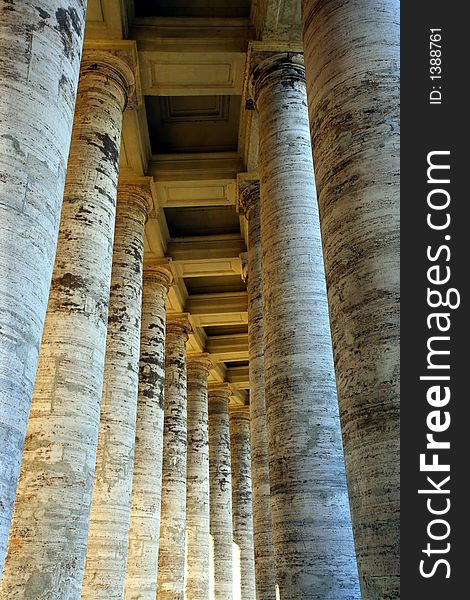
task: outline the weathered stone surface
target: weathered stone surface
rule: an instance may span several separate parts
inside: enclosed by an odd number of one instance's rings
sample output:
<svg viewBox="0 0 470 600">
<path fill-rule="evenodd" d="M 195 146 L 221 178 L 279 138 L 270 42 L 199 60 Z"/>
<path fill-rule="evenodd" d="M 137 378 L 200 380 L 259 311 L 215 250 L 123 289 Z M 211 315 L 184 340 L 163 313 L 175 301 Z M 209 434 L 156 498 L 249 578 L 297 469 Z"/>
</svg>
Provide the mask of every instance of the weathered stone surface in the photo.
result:
<svg viewBox="0 0 470 600">
<path fill-rule="evenodd" d="M 305 58 L 313 149 L 314 153 L 339 399 L 354 532 L 363 599 L 399 599 L 399 231 L 399 0 L 353 0 L 348 2 L 303 0 Z"/>
<path fill-rule="evenodd" d="M 336 392 L 320 232 L 316 200 L 302 57 L 291 52 L 271 56 L 253 56 L 252 84 L 260 122 L 261 229 L 263 256 L 263 302 L 265 357 L 265 386 L 269 441 L 273 528 L 277 582 L 281 598 L 298 598 L 304 600 L 349 600 L 360 598 L 349 510 Z"/>
<path fill-rule="evenodd" d="M 253 531 L 252 494 L 251 461 L 250 436 L 250 410 L 249 406 L 230 408 L 230 431 L 231 465 L 232 474 L 233 540 L 235 545 L 238 549 L 240 557 L 240 600 L 255 600 L 256 595 L 254 561 Z"/>
<path fill-rule="evenodd" d="M 208 354 L 188 356 L 187 366 L 188 412 L 188 431 L 186 521 L 186 573 L 185 596 L 188 600 L 209 600 L 209 561 L 210 557 L 209 530 L 210 517 L 209 500 L 209 452 L 208 429 L 208 402 L 207 379 L 211 364 Z"/>
<path fill-rule="evenodd" d="M 86 0 L 23 0 L 3 2 L 0 10 L 0 342 L 0 574 L 3 566 L 33 388 L 55 254 L 76 94 L 85 21 Z"/>
<path fill-rule="evenodd" d="M 152 196 L 141 186 L 124 184 L 119 187 L 118 194 L 105 359 L 103 392 L 100 413 L 100 423 L 85 570 L 81 600 L 89 599 L 122 600 L 127 556 L 136 427 L 142 294 L 142 278 L 144 235 L 144 226 L 153 205 Z"/>
<path fill-rule="evenodd" d="M 190 329 L 188 314 L 169 315 L 167 320 L 165 374 L 163 454 L 160 541 L 158 565 L 157 600 L 182 600 L 184 593 L 185 559 L 186 486 L 187 446 L 187 388 L 186 345 Z"/>
<path fill-rule="evenodd" d="M 257 600 L 276 600 L 275 581 L 275 563 L 272 533 L 272 517 L 269 469 L 268 438 L 266 416 L 264 364 L 264 338 L 262 295 L 262 261 L 259 196 L 259 180 L 241 179 L 239 183 L 238 198 L 239 209 L 244 213 L 248 221 L 248 244 L 246 280 L 248 297 L 248 332 L 249 354 L 251 448 L 253 523 L 254 547 Z"/>
<path fill-rule="evenodd" d="M 125 600 L 155 600 L 156 595 L 160 518 L 161 490 L 163 447 L 163 437 L 165 361 L 166 297 L 172 278 L 171 273 L 166 265 L 150 264 L 144 266 L 142 301 L 142 318 L 140 352 L 139 387 L 137 410 L 134 465 L 129 540 L 124 596 Z"/>
<path fill-rule="evenodd" d="M 232 554 L 233 550 L 232 519 L 230 436 L 228 406 L 231 394 L 231 390 L 228 384 L 211 383 L 208 387 L 209 409 L 209 445 L 210 499 L 210 533 L 213 543 L 213 565 L 214 583 L 213 596 L 214 600 L 233 600 L 233 563 Z"/>
<path fill-rule="evenodd" d="M 100 52 L 83 58 L 55 263 L 19 484 L 0 597 L 9 600 L 13 598 L 48 598 L 79 600 L 83 576 L 99 422 L 99 408 L 101 399 L 111 271 L 122 113 L 126 103 L 128 86 L 134 81 L 128 66 L 115 57 Z"/>
</svg>

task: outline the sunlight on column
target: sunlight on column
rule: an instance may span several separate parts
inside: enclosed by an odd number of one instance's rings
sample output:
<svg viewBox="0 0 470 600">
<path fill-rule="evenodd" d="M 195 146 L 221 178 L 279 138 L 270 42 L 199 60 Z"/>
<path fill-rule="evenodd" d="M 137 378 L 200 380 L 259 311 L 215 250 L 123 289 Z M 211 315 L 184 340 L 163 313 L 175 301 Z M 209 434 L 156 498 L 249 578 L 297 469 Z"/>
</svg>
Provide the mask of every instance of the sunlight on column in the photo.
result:
<svg viewBox="0 0 470 600">
<path fill-rule="evenodd" d="M 232 542 L 233 573 L 233 600 L 241 600 L 241 554 L 239 546 L 236 543 Z"/>
<path fill-rule="evenodd" d="M 276 600 L 281 600 L 280 592 L 279 587 L 278 583 L 277 585 L 276 583 Z"/>
<path fill-rule="evenodd" d="M 210 535 L 209 553 L 210 557 L 209 564 L 209 600 L 215 600 L 215 594 L 214 585 L 215 581 L 214 574 L 214 540 L 212 535 Z"/>
</svg>

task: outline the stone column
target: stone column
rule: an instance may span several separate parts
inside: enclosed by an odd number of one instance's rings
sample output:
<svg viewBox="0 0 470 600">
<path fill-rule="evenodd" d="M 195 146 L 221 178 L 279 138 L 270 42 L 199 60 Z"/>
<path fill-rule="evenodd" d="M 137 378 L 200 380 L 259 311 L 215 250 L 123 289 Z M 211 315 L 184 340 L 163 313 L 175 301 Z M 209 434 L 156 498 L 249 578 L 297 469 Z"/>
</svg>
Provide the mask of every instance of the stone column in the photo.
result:
<svg viewBox="0 0 470 600">
<path fill-rule="evenodd" d="M 56 597 L 79 600 L 82 584 L 98 433 L 106 339 L 122 116 L 133 81 L 132 70 L 122 59 L 104 52 L 97 52 L 83 58 L 54 270 L 22 465 L 0 598 L 27 597 Z"/>
<path fill-rule="evenodd" d="M 212 365 L 208 354 L 189 356 L 187 365 L 188 381 L 188 434 L 187 475 L 186 522 L 186 573 L 185 596 L 188 600 L 209 600 L 209 526 L 210 520 L 209 497 L 209 452 L 208 429 L 208 402 L 207 379 L 209 371 Z"/>
<path fill-rule="evenodd" d="M 304 41 L 308 99 L 327 281 L 341 418 L 354 533 L 363 599 L 399 598 L 400 481 L 399 466 L 399 107 L 399 0 L 355 0 L 348 2 L 303 0 Z"/>
<path fill-rule="evenodd" d="M 252 83 L 260 124 L 261 236 L 263 255 L 263 300 L 265 363 L 265 387 L 269 440 L 273 530 L 277 582 L 281 598 L 301 598 L 305 600 L 348 600 L 360 598 L 350 518 L 339 420 L 319 224 L 316 200 L 307 110 L 304 71 L 301 55 L 293 53 L 270 54 L 254 52 L 252 56 Z"/>
<path fill-rule="evenodd" d="M 3 566 L 33 388 L 54 260 L 71 134 L 85 21 L 86 2 L 82 0 L 25 0 L 15 3 L 4 3 L 0 12 L 0 169 L 0 332 L 0 466 L 0 574 Z"/>
<path fill-rule="evenodd" d="M 127 556 L 136 426 L 142 294 L 142 276 L 144 241 L 144 227 L 153 204 L 152 196 L 145 186 L 124 184 L 119 187 L 118 194 L 106 348 L 103 391 L 100 414 L 100 423 L 85 569 L 81 600 L 122 600 Z"/>
<path fill-rule="evenodd" d="M 182 600 L 184 595 L 185 551 L 187 436 L 187 390 L 186 345 L 190 329 L 190 325 L 187 314 L 169 315 L 167 322 L 165 372 L 163 455 L 160 537 L 158 564 L 157 600 Z"/>
<path fill-rule="evenodd" d="M 232 546 L 233 542 L 232 529 L 232 500 L 230 440 L 228 405 L 230 400 L 231 390 L 228 384 L 216 383 L 209 385 L 209 460 L 210 502 L 210 534 L 213 540 L 214 600 L 233 600 L 233 571 Z"/>
<path fill-rule="evenodd" d="M 249 356 L 251 447 L 252 486 L 253 508 L 253 524 L 256 590 L 257 600 L 276 600 L 275 580 L 275 563 L 272 532 L 272 518 L 268 447 L 265 396 L 264 355 L 264 334 L 262 306 L 262 262 L 259 195 L 259 180 L 239 176 L 238 187 L 238 207 L 248 220 L 248 244 L 246 281 L 248 297 L 248 334 Z"/>
<path fill-rule="evenodd" d="M 252 492 L 250 432 L 250 406 L 237 407 L 230 409 L 230 437 L 232 477 L 233 535 L 234 544 L 239 547 L 240 557 L 241 600 L 256 600 L 255 581 L 253 531 Z"/>
<path fill-rule="evenodd" d="M 158 552 L 159 545 L 163 439 L 165 360 L 166 296 L 173 277 L 167 265 L 149 264 L 144 266 L 142 305 L 142 319 L 140 349 L 139 390 L 137 410 L 134 466 L 128 552 L 124 596 L 125 600 L 155 600 L 156 595 Z"/>
</svg>

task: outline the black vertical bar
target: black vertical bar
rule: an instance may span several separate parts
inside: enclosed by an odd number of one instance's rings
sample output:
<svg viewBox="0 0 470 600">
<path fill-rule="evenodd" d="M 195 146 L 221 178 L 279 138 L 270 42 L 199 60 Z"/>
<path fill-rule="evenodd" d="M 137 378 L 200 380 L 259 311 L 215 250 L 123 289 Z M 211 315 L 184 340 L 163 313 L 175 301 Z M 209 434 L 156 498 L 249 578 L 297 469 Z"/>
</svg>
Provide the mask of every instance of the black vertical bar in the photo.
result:
<svg viewBox="0 0 470 600">
<path fill-rule="evenodd" d="M 468 141 L 470 108 L 467 99 L 470 76 L 467 45 L 470 38 L 464 3 L 429 0 L 425 2 L 403 1 L 401 8 L 401 286 L 402 294 L 401 317 L 401 600 L 469 598 L 465 588 L 470 572 L 468 543 L 470 494 L 468 490 L 470 423 L 470 396 L 465 379 L 470 370 L 470 352 L 467 341 L 470 332 L 468 308 L 470 269 L 469 229 L 470 195 L 466 181 L 470 173 Z M 450 448 L 426 446 L 435 442 L 450 443 Z M 425 471 L 429 466 L 434 460 L 438 466 L 435 471 Z M 426 174 L 430 163 L 451 168 L 433 168 Z M 451 354 L 429 354 L 429 348 Z M 420 457 L 423 453 L 425 457 L 420 469 Z M 432 442 L 425 436 L 433 434 Z"/>
</svg>

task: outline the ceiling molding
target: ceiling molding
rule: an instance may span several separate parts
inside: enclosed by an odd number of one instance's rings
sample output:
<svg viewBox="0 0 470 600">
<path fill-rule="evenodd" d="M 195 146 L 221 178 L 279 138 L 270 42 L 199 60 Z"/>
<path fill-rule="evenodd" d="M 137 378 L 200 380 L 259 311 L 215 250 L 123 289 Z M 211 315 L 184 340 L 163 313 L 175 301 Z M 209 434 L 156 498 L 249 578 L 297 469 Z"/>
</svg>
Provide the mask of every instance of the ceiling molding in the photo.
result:
<svg viewBox="0 0 470 600">
<path fill-rule="evenodd" d="M 222 95 L 241 95 L 243 87 L 246 54 L 239 52 L 182 52 L 180 48 L 175 52 L 138 51 L 142 76 L 142 86 L 144 95 L 168 96 L 217 94 Z"/>
<path fill-rule="evenodd" d="M 207 179 L 203 180 L 171 181 L 156 181 L 156 187 L 158 200 L 161 207 L 182 207 L 213 206 L 234 205 L 236 201 L 236 183 L 234 179 Z"/>
</svg>

